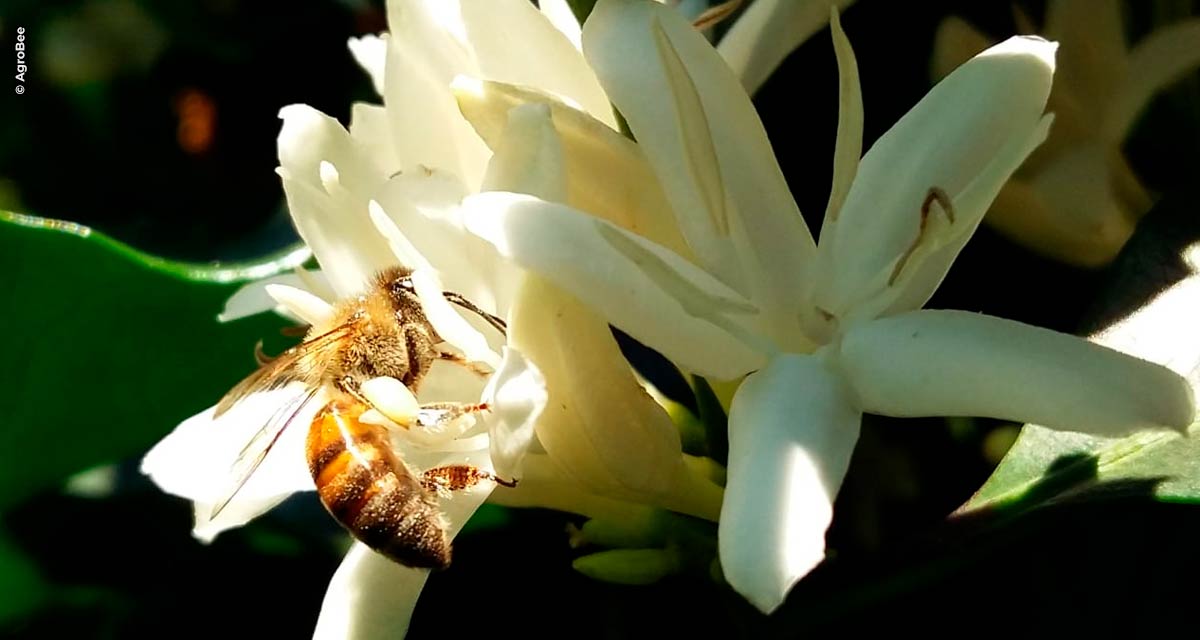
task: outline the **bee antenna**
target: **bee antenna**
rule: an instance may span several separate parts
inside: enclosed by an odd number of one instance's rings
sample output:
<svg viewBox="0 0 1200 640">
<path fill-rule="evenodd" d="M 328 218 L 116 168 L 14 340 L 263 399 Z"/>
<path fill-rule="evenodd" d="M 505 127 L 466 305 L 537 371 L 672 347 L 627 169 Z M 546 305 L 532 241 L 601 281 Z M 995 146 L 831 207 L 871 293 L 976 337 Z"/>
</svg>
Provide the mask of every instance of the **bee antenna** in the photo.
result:
<svg viewBox="0 0 1200 640">
<path fill-rule="evenodd" d="M 449 291 L 444 291 L 443 294 L 448 301 L 472 312 L 478 315 L 499 331 L 503 335 L 507 335 L 507 326 L 504 320 L 483 310 L 460 294 Z"/>
</svg>

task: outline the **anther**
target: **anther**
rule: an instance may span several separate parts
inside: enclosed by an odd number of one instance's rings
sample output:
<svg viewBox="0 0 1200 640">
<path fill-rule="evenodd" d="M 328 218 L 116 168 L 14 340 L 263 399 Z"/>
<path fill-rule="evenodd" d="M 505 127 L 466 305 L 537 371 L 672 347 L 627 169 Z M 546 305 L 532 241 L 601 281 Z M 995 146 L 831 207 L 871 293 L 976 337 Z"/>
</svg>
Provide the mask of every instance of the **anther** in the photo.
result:
<svg viewBox="0 0 1200 640">
<path fill-rule="evenodd" d="M 917 236 L 910 245 L 899 258 L 888 281 L 888 286 L 893 286 L 909 260 L 920 244 L 925 234 L 932 206 L 936 202 L 950 224 L 955 224 L 955 215 L 952 200 L 944 190 L 939 187 L 933 186 L 929 190 L 925 197 L 920 208 L 920 216 Z"/>
</svg>

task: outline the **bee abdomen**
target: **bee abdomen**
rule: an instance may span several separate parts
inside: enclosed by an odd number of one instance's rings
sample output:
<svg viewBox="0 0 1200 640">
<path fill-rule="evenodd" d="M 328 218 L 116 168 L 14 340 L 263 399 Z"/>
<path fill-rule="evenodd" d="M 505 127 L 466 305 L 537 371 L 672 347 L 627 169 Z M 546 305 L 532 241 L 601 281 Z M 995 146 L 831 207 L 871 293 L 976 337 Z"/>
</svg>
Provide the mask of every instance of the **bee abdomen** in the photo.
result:
<svg viewBox="0 0 1200 640">
<path fill-rule="evenodd" d="M 363 409 L 334 401 L 327 405 L 315 417 L 308 435 L 306 450 L 310 470 L 321 500 L 327 509 L 355 538 L 387 557 L 407 566 L 423 568 L 445 568 L 450 563 L 450 547 L 445 534 L 445 524 L 432 495 L 423 487 L 405 463 L 392 452 L 386 431 L 382 426 L 363 423 L 357 419 Z"/>
</svg>

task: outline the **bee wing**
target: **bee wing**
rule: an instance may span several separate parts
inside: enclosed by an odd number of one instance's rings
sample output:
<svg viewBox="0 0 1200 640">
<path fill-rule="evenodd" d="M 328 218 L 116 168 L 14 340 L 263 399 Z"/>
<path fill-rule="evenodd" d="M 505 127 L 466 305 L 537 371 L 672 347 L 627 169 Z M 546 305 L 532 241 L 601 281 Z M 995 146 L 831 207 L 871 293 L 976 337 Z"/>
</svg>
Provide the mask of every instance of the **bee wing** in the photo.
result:
<svg viewBox="0 0 1200 640">
<path fill-rule="evenodd" d="M 284 430 L 316 395 L 321 388 L 304 373 L 317 369 L 326 351 L 337 348 L 341 341 L 355 329 L 356 321 L 350 321 L 289 349 L 251 374 L 227 393 L 218 404 L 214 412 L 214 419 L 223 414 L 251 393 L 281 389 L 291 383 L 299 381 L 310 383 L 310 388 L 305 392 L 294 396 L 275 411 L 264 425 L 244 447 L 231 467 L 229 487 L 223 492 L 210 513 L 210 519 L 216 517 L 246 484 L 252 474 L 261 464 L 270 450 L 278 441 Z"/>
<path fill-rule="evenodd" d="M 230 484 L 213 507 L 209 516 L 210 520 L 216 518 L 246 484 L 253 473 L 261 464 L 271 449 L 279 440 L 285 429 L 320 391 L 320 387 L 313 387 L 302 393 L 294 396 L 275 411 L 266 423 L 243 448 L 231 468 L 230 477 Z"/>
<path fill-rule="evenodd" d="M 336 348 L 340 342 L 352 332 L 356 324 L 352 321 L 338 326 L 325 333 L 306 341 L 287 350 L 271 361 L 266 363 L 232 388 L 217 404 L 213 418 L 219 417 L 251 393 L 279 389 L 296 380 L 302 378 L 301 372 L 314 369 L 325 351 Z"/>
</svg>

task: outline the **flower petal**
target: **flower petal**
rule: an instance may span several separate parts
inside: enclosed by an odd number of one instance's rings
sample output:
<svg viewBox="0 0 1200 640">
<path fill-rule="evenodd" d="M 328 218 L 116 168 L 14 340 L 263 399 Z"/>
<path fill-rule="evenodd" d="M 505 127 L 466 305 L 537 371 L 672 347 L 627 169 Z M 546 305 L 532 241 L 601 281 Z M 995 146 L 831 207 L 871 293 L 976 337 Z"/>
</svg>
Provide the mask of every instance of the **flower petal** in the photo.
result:
<svg viewBox="0 0 1200 640">
<path fill-rule="evenodd" d="M 1150 204 L 1121 154 L 1110 146 L 1089 141 L 1069 148 L 1047 160 L 1024 181 L 1011 180 L 1001 192 L 986 219 L 992 226 L 1025 245 L 1057 259 L 1081 266 L 1098 267 L 1110 263 L 1132 234 L 1137 220 L 1148 209 Z M 1125 193 L 1113 187 L 1117 175 L 1124 175 L 1134 180 L 1133 198 L 1124 198 Z"/>
<path fill-rule="evenodd" d="M 321 272 L 313 273 L 286 273 L 250 282 L 240 288 L 228 299 L 222 312 L 218 317 L 219 322 L 227 322 L 269 311 L 274 311 L 295 318 L 267 292 L 268 285 L 284 285 L 303 290 L 309 290 L 309 286 L 315 282 L 322 283 L 318 288 L 328 289 L 328 283 Z"/>
<path fill-rule="evenodd" d="M 604 518 L 622 521 L 644 515 L 653 509 L 649 506 L 619 500 L 590 491 L 572 477 L 550 455 L 543 453 L 529 453 L 523 461 L 521 480 L 517 487 L 500 491 L 494 491 L 489 498 L 489 502 L 503 506 L 545 508 L 582 515 L 592 518 Z"/>
<path fill-rule="evenodd" d="M 449 172 L 433 169 L 419 169 L 392 177 L 377 196 L 378 203 L 411 248 L 415 248 L 436 271 L 439 279 L 448 289 L 464 296 L 483 309 L 501 316 L 506 315 L 517 278 L 516 270 L 498 255 L 493 247 L 466 230 L 461 221 L 460 202 L 468 192 L 463 182 Z"/>
<path fill-rule="evenodd" d="M 393 29 L 389 44 L 384 97 L 393 147 L 404 171 L 418 171 L 422 166 L 442 170 L 458 177 L 472 190 L 477 189 L 490 153 L 464 120 L 456 112 L 453 98 L 449 89 L 449 81 L 458 74 L 474 72 L 474 65 L 459 60 L 443 73 L 434 67 L 451 62 L 435 59 L 437 55 L 461 51 L 461 47 L 453 40 L 438 40 L 423 46 L 424 34 L 445 33 L 440 30 L 414 28 L 396 32 L 398 19 L 392 14 L 400 3 L 392 3 L 389 22 Z M 440 76 L 444 73 L 451 74 L 443 80 Z"/>
<path fill-rule="evenodd" d="M 386 558 L 357 541 L 352 547 L 333 576 L 326 592 L 313 638 L 317 640 L 381 640 L 387 638 L 404 638 L 418 599 L 429 576 L 428 570 L 405 567 Z"/>
<path fill-rule="evenodd" d="M 141 464 L 141 471 L 148 476 L 165 492 L 194 501 L 196 521 L 193 534 L 202 541 L 209 542 L 222 531 L 242 525 L 273 507 L 294 492 L 312 490 L 313 482 L 307 467 L 304 449 L 307 423 L 320 407 L 320 399 L 309 402 L 268 453 L 262 463 L 215 520 L 208 518 L 212 508 L 232 486 L 231 470 L 244 447 L 278 409 L 305 393 L 302 385 L 297 384 L 278 390 L 252 394 L 214 421 L 212 408 L 186 420 L 148 452 Z"/>
<path fill-rule="evenodd" d="M 927 242 L 924 231 L 925 222 L 941 225 L 939 232 L 929 234 L 934 241 L 949 234 L 960 247 L 983 216 L 996 191 L 1029 151 L 1029 140 L 1041 140 L 1042 112 L 1052 84 L 1054 44 L 1035 38 L 1015 37 L 987 50 L 948 76 L 873 145 L 859 164 L 858 173 L 840 213 L 832 247 L 835 253 L 816 277 L 815 305 L 842 320 L 853 314 L 862 315 L 855 307 L 883 292 L 895 278 L 898 264 L 918 245 Z M 935 187 L 954 201 L 953 221 L 950 213 L 936 209 L 922 215 L 922 204 Z M 972 197 L 970 203 L 960 198 L 973 185 L 980 194 L 992 189 L 989 197 Z M 1007 172 L 1001 171 L 1015 155 L 1020 156 Z"/>
<path fill-rule="evenodd" d="M 867 411 L 894 416 L 980 416 L 1032 423 L 1054 429 L 1085 432 L 1105 436 L 1122 435 L 1141 428 L 1187 428 L 1195 414 L 1192 392 L 1185 380 L 1164 367 L 1065 334 L 989 316 L 958 311 L 920 311 L 864 323 L 848 330 L 839 350 L 840 365 Z"/>
<path fill-rule="evenodd" d="M 474 46 L 482 78 L 529 86 L 570 99 L 597 118 L 615 128 L 616 122 L 610 103 L 595 75 L 575 45 L 527 0 L 460 0 L 464 19 Z M 519 33 L 522 46 L 513 46 L 512 38 Z"/>
<path fill-rule="evenodd" d="M 707 41 L 678 12 L 654 3 L 641 3 L 628 0 L 600 0 L 584 27 L 584 50 L 610 97 L 624 116 L 662 182 L 685 237 L 708 271 L 756 301 L 769 301 L 780 309 L 763 309 L 781 329 L 793 325 L 814 244 L 788 188 L 758 116 L 738 80 Z"/>
<path fill-rule="evenodd" d="M 412 276 L 415 291 L 422 301 L 422 305 L 431 325 L 443 339 L 462 350 L 465 358 L 472 362 L 482 362 L 494 367 L 499 365 L 500 358 L 491 348 L 489 343 L 483 334 L 466 321 L 444 296 L 442 286 L 426 271 L 415 271 Z"/>
<path fill-rule="evenodd" d="M 610 322 L 663 353 L 685 369 L 724 380 L 757 368 L 765 360 L 761 354 L 745 340 L 756 340 L 753 328 L 744 324 L 745 315 L 754 313 L 754 307 L 704 272 L 670 252 L 609 223 L 558 204 L 541 201 L 528 196 L 495 192 L 471 196 L 464 201 L 464 217 L 468 228 L 524 268 L 534 271 L 603 313 Z"/>
<path fill-rule="evenodd" d="M 488 166 L 481 191 L 506 191 L 530 194 L 548 200 L 562 202 L 566 200 L 566 180 L 562 145 L 551 120 L 549 106 L 530 103 L 514 108 L 507 113 L 507 124 L 499 140 L 493 149 L 494 155 Z"/>
<path fill-rule="evenodd" d="M 830 23 L 839 72 L 839 97 L 838 126 L 834 152 L 832 184 L 822 225 L 814 271 L 818 273 L 828 272 L 832 267 L 831 262 L 838 254 L 836 246 L 838 217 L 856 175 L 861 157 L 864 114 L 857 63 L 853 50 L 841 26 L 839 18 L 834 10 Z M 828 319 L 817 316 L 807 307 L 800 317 L 810 336 L 820 336 L 827 328 Z M 815 282 L 809 281 L 807 290 L 802 295 L 810 299 Z"/>
<path fill-rule="evenodd" d="M 312 250 L 340 298 L 358 293 L 376 271 L 396 263 L 387 244 L 375 230 L 367 214 L 367 197 L 383 183 L 384 179 L 360 145 L 333 119 L 305 105 L 291 105 L 279 111 L 284 123 L 278 141 L 281 176 L 293 220 L 299 233 Z"/>
<path fill-rule="evenodd" d="M 383 95 L 384 89 L 386 57 L 387 53 L 387 34 L 379 35 L 366 35 L 359 38 L 349 38 L 348 46 L 357 63 L 367 72 L 377 93 Z"/>
<path fill-rule="evenodd" d="M 1133 232 L 1133 221 L 1125 217 L 1092 216 L 1089 209 L 1071 207 L 1065 210 L 1052 208 L 1042 192 L 1026 181 L 1014 177 L 1001 189 L 985 220 L 991 227 L 1018 243 L 1056 260 L 1079 266 L 1096 268 L 1110 263 Z M 1058 193 L 1066 193 L 1066 189 L 1058 188 Z"/>
<path fill-rule="evenodd" d="M 403 166 L 392 144 L 392 135 L 390 129 L 390 121 L 386 108 L 378 105 L 356 102 L 351 105 L 351 113 L 349 131 L 352 138 L 358 142 L 381 175 L 390 176 L 402 170 Z"/>
<path fill-rule="evenodd" d="M 747 377 L 735 395 L 729 417 L 729 452 L 728 479 L 719 528 L 719 549 L 723 572 L 730 585 L 766 614 L 776 609 L 784 600 L 791 587 L 825 558 L 825 533 L 833 517 L 833 503 L 847 469 L 859 433 L 861 414 L 844 382 L 819 359 L 812 356 L 782 354 L 773 358 L 767 367 Z"/>
<path fill-rule="evenodd" d="M 576 48 L 551 22 L 526 0 L 415 0 L 389 3 L 389 20 L 393 40 L 406 43 L 397 50 L 420 63 L 430 81 L 438 85 L 440 94 L 457 75 L 466 75 L 530 86 L 569 98 L 600 119 L 615 124 L 610 105 L 594 74 Z M 521 46 L 512 46 L 514 37 L 520 39 Z"/>
<path fill-rule="evenodd" d="M 857 62 L 852 48 L 842 28 L 836 10 L 829 19 L 839 71 L 839 100 L 838 123 L 834 157 L 833 182 L 825 216 L 825 223 L 822 227 L 822 238 L 824 239 L 826 227 L 834 223 L 857 172 L 857 168 L 861 158 L 864 114 Z"/>
<path fill-rule="evenodd" d="M 610 221 L 668 248 L 682 256 L 691 257 L 691 251 L 680 234 L 671 209 L 650 165 L 638 145 L 595 118 L 548 95 L 523 87 L 495 82 L 460 79 L 454 85 L 459 108 L 491 148 L 496 152 L 511 110 L 522 105 L 547 105 L 561 145 L 567 189 L 566 204 Z"/>
<path fill-rule="evenodd" d="M 828 23 L 831 6 L 843 11 L 855 0 L 828 0 L 821 2 L 798 2 L 794 0 L 754 0 L 720 41 L 717 50 L 741 82 L 747 94 L 753 95 L 789 54 Z"/>
<path fill-rule="evenodd" d="M 559 30 L 578 50 L 582 51 L 581 36 L 581 26 L 566 0 L 539 0 L 538 4 L 541 11 L 555 28 Z"/>
<path fill-rule="evenodd" d="M 1129 54 L 1128 71 L 1113 90 L 1112 100 L 1104 110 L 1101 131 L 1106 140 L 1116 145 L 1122 142 L 1138 117 L 1154 96 L 1185 74 L 1200 66 L 1200 19 L 1194 18 L 1166 26 L 1153 32 L 1136 46 Z"/>
<path fill-rule="evenodd" d="M 356 542 L 333 576 L 324 598 L 314 634 L 314 640 L 374 640 L 386 638 L 404 638 L 420 592 L 429 576 L 429 570 L 410 568 L 394 562 Z M 440 506 L 448 521 L 447 537 L 453 539 L 470 517 L 491 493 L 491 484 L 487 483 L 468 490 L 454 492 L 440 500 Z"/>
<path fill-rule="evenodd" d="M 1155 295 L 1138 309 L 1091 338 L 1100 344 L 1160 364 L 1189 379 L 1194 389 L 1200 389 L 1200 331 L 1195 330 L 1200 324 L 1200 305 L 1195 304 L 1200 298 L 1200 243 L 1194 242 L 1181 252 L 1182 262 L 1187 265 L 1187 274 Z"/>
<path fill-rule="evenodd" d="M 886 288 L 883 294 L 873 298 L 849 315 L 863 318 L 898 313 L 920 308 L 928 301 L 942 281 L 959 253 L 971 237 L 986 212 L 1007 180 L 1038 145 L 1045 140 L 1054 120 L 1053 115 L 1046 115 L 1028 137 L 1009 140 L 995 155 L 990 163 L 952 200 L 955 218 L 942 235 L 932 233 L 927 245 L 923 239 L 919 239 L 905 266 L 900 270 L 894 283 Z M 941 216 L 943 212 L 932 210 L 930 216 Z"/>
<path fill-rule="evenodd" d="M 588 490 L 613 497 L 660 504 L 670 499 L 686 478 L 679 433 L 667 413 L 641 388 L 605 321 L 569 295 L 531 274 L 522 285 L 509 327 L 509 341 L 540 369 L 551 401 L 536 424 L 539 443 L 557 464 Z M 691 512 L 697 516 L 715 515 L 715 502 L 712 514 Z"/>
<path fill-rule="evenodd" d="M 1048 4 L 1044 31 L 1047 37 L 1062 42 L 1059 83 L 1083 105 L 1106 105 L 1112 97 L 1115 85 L 1128 71 L 1121 3 L 1117 0 L 1055 0 Z"/>
<path fill-rule="evenodd" d="M 297 317 L 311 326 L 322 328 L 327 328 L 333 317 L 333 307 L 329 303 L 301 288 L 280 284 L 266 284 L 265 289 L 266 293 L 281 307 L 287 309 L 290 315 Z"/>
<path fill-rule="evenodd" d="M 490 405 L 492 413 L 488 423 L 490 438 L 490 453 L 493 466 L 499 477 L 517 479 L 523 478 L 522 462 L 534 437 L 534 424 L 545 407 L 547 400 L 546 382 L 539 370 L 516 349 L 505 347 L 500 367 L 491 377 L 481 399 Z"/>
<path fill-rule="evenodd" d="M 995 43 L 968 22 L 956 16 L 948 16 L 939 25 L 934 39 L 933 52 L 931 63 L 931 75 L 935 81 L 943 78 Z"/>
</svg>

